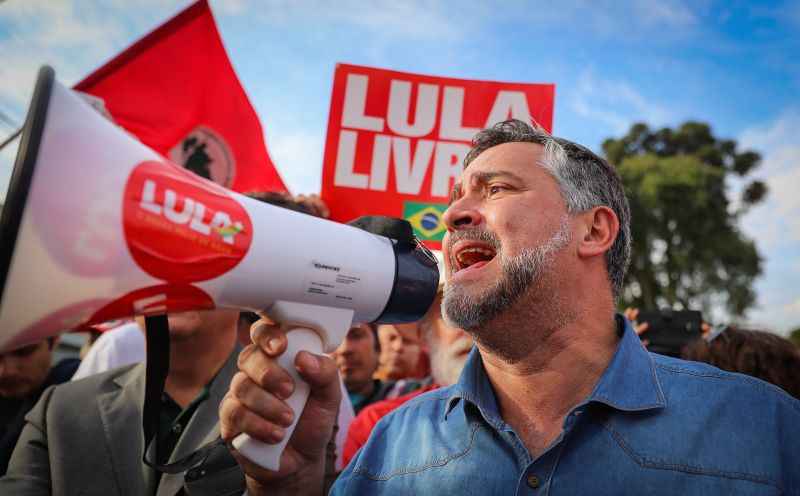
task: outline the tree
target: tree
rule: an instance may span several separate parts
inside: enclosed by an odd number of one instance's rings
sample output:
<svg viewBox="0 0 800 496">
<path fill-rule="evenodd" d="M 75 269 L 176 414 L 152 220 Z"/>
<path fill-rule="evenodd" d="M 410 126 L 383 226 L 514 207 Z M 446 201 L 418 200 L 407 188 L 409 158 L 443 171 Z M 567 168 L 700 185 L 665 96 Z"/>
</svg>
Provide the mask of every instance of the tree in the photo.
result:
<svg viewBox="0 0 800 496">
<path fill-rule="evenodd" d="M 623 304 L 643 308 L 701 309 L 707 312 L 712 306 L 723 304 L 734 316 L 739 316 L 754 303 L 753 281 L 762 272 L 762 260 L 753 241 L 745 236 L 737 227 L 739 217 L 751 206 L 763 200 L 767 192 L 766 184 L 754 180 L 744 188 L 738 201 L 731 202 L 725 179 L 734 176 L 745 177 L 759 164 L 761 157 L 753 151 L 737 151 L 736 141 L 715 138 L 708 124 L 688 121 L 676 129 L 651 130 L 646 124 L 635 124 L 623 138 L 605 140 L 603 147 L 607 159 L 617 167 L 630 201 L 632 217 L 633 254 L 624 289 Z"/>
<path fill-rule="evenodd" d="M 795 345 L 800 346 L 800 327 L 798 327 L 789 332 L 789 338 Z"/>
</svg>

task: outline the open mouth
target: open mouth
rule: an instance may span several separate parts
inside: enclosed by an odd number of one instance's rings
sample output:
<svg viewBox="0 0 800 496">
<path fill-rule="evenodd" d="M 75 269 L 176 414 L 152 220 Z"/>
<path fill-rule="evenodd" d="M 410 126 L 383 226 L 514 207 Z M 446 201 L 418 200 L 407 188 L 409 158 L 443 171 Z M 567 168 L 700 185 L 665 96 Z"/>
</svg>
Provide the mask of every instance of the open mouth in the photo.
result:
<svg viewBox="0 0 800 496">
<path fill-rule="evenodd" d="M 459 272 L 465 269 L 477 269 L 487 264 L 493 260 L 496 255 L 496 251 L 492 247 L 485 243 L 469 242 L 458 243 L 455 248 L 453 257 L 454 261 L 455 272 Z"/>
</svg>

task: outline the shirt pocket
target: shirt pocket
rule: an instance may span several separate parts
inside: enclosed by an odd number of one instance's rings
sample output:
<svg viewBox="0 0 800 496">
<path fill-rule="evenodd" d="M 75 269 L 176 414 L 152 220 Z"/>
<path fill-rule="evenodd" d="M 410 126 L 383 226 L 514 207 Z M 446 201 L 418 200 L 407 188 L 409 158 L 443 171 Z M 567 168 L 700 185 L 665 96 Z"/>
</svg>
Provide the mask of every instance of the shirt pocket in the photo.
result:
<svg viewBox="0 0 800 496">
<path fill-rule="evenodd" d="M 702 431 L 691 434 L 660 432 L 651 425 L 643 429 L 631 422 L 610 419 L 602 423 L 603 427 L 623 453 L 642 469 L 637 478 L 647 480 L 655 487 L 666 487 L 678 493 L 689 495 L 696 494 L 724 494 L 763 495 L 782 494 L 782 488 L 778 476 L 748 467 L 749 458 L 755 454 L 741 450 L 725 450 L 714 440 L 703 436 Z"/>
<path fill-rule="evenodd" d="M 418 429 L 410 435 L 385 435 L 370 441 L 368 456 L 359 457 L 353 470 L 354 474 L 375 481 L 387 481 L 398 477 L 419 474 L 434 469 L 444 467 L 467 456 L 473 448 L 482 428 L 476 421 L 464 426 L 465 428 L 456 434 L 446 435 L 440 431 L 431 429 Z"/>
</svg>

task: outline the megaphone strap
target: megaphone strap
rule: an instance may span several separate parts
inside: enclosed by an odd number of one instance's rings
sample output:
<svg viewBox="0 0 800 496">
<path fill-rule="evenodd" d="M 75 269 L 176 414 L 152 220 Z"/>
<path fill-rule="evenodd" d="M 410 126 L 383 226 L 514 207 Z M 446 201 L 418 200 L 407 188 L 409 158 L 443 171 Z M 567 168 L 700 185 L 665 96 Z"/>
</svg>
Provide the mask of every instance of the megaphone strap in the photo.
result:
<svg viewBox="0 0 800 496">
<path fill-rule="evenodd" d="M 227 446 L 220 437 L 183 458 L 174 462 L 166 464 L 161 464 L 157 462 L 159 458 L 157 437 L 161 407 L 161 397 L 163 393 L 166 379 L 169 369 L 169 326 L 166 314 L 145 317 L 146 345 L 146 376 L 143 418 L 144 445 L 143 462 L 148 466 L 159 472 L 171 474 L 182 473 L 202 463 L 211 456 L 212 452 L 218 449 L 228 450 Z M 152 453 L 153 460 L 148 459 L 148 453 Z"/>
</svg>

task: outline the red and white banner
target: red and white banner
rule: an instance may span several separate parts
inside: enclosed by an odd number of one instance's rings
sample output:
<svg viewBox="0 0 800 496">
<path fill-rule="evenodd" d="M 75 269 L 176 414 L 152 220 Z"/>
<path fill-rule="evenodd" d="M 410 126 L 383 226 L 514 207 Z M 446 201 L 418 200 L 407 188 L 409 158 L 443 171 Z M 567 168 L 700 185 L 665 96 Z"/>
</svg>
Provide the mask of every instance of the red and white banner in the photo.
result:
<svg viewBox="0 0 800 496">
<path fill-rule="evenodd" d="M 445 229 L 440 219 L 453 183 L 460 175 L 463 160 L 473 136 L 481 129 L 512 117 L 528 122 L 534 121 L 549 131 L 552 127 L 555 85 L 549 84 L 531 84 L 468 80 L 412 74 L 367 67 L 339 64 L 335 73 L 323 167 L 322 196 L 330 208 L 332 220 L 347 221 L 362 215 L 382 215 L 405 218 L 411 222 L 417 235 L 430 247 L 438 249 Z"/>
<path fill-rule="evenodd" d="M 200 175 L 236 191 L 287 191 L 284 184 L 268 155 L 260 122 L 229 61 L 206 0 L 200 0 L 140 40 L 75 86 L 75 90 L 85 93 L 93 105 L 148 146 L 178 164 Z"/>
</svg>

